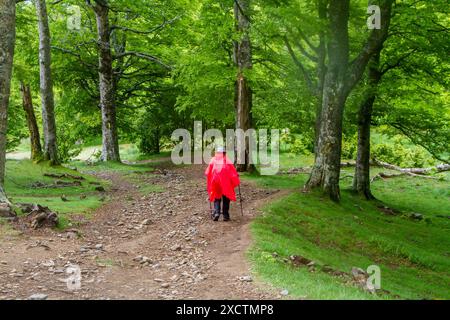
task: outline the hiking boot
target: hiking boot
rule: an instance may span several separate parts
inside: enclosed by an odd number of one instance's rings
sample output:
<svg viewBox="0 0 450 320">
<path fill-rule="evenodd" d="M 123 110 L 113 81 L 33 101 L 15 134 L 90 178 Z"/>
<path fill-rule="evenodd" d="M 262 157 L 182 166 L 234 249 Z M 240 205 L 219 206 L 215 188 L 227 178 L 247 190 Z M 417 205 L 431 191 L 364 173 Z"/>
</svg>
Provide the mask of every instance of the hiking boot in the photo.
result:
<svg viewBox="0 0 450 320">
<path fill-rule="evenodd" d="M 223 221 L 228 222 L 226 221 L 230 221 L 230 216 L 224 216 L 224 217 Z"/>
<path fill-rule="evenodd" d="M 220 215 L 218 214 L 214 214 L 213 216 L 213 220 L 216 221 L 218 221 L 220 217 Z"/>
</svg>

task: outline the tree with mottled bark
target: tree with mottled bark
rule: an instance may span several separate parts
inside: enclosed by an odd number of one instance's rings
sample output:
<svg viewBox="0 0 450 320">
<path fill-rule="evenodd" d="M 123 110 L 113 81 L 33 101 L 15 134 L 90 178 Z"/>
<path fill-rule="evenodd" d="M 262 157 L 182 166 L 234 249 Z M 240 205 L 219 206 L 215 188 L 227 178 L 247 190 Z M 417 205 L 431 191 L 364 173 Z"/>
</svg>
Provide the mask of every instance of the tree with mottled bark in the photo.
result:
<svg viewBox="0 0 450 320">
<path fill-rule="evenodd" d="M 8 111 L 13 61 L 15 41 L 15 0 L 0 0 L 0 215 L 7 215 L 11 213 L 11 208 L 4 189 L 6 157 L 6 138 L 8 115 Z"/>
<path fill-rule="evenodd" d="M 99 57 L 99 80 L 100 102 L 102 117 L 102 161 L 116 161 L 120 162 L 119 146 L 116 119 L 116 109 L 114 83 L 113 58 L 111 50 L 111 33 L 109 19 L 109 13 L 110 9 L 106 0 L 96 0 L 92 2 L 87 1 L 95 13 L 97 26 L 97 33 L 98 37 L 97 41 Z"/>
<path fill-rule="evenodd" d="M 328 63 L 325 77 L 322 102 L 321 121 L 317 143 L 317 152 L 314 166 L 308 181 L 305 185 L 305 189 L 320 188 L 334 201 L 340 201 L 340 191 L 339 186 L 342 139 L 343 114 L 346 101 L 350 93 L 359 82 L 369 61 L 382 45 L 387 36 L 391 18 L 391 11 L 393 0 L 380 0 L 381 16 L 381 28 L 373 30 L 362 50 L 354 60 L 350 62 L 349 51 L 349 26 L 350 0 L 329 0 L 328 19 L 329 26 L 327 44 Z"/>
<path fill-rule="evenodd" d="M 53 83 L 51 69 L 51 41 L 46 2 L 45 0 L 36 0 L 35 3 L 38 21 L 39 39 L 39 55 L 40 77 L 40 86 L 42 110 L 42 116 L 44 143 L 44 160 L 48 160 L 53 165 L 59 164 L 58 156 L 56 124 L 54 106 L 54 102 Z"/>
<path fill-rule="evenodd" d="M 252 118 L 252 90 L 249 82 L 245 74 L 246 70 L 252 69 L 252 54 L 251 43 L 249 34 L 250 28 L 250 0 L 234 0 L 234 12 L 236 23 L 236 31 L 241 34 L 241 39 L 234 42 L 234 61 L 238 69 L 237 78 L 235 84 L 235 97 L 236 119 L 236 129 L 240 129 L 246 132 L 253 127 Z M 237 162 L 236 167 L 239 172 L 249 172 L 254 171 L 254 166 L 251 162 L 250 145 L 249 137 L 244 137 L 245 141 L 237 144 L 236 157 Z"/>
<path fill-rule="evenodd" d="M 355 174 L 353 180 L 353 190 L 362 196 L 369 200 L 374 199 L 370 186 L 370 135 L 372 116 L 372 112 L 382 74 L 379 68 L 380 60 L 380 54 L 379 52 L 373 56 L 368 67 L 368 82 L 363 99 L 360 104 L 358 115 L 358 129 L 357 156 L 355 170 Z"/>
<path fill-rule="evenodd" d="M 39 130 L 34 110 L 31 93 L 30 86 L 25 84 L 21 81 L 21 88 L 20 88 L 22 95 L 22 103 L 26 118 L 29 131 L 31 151 L 31 160 L 35 162 L 42 160 L 43 156 Z"/>
</svg>

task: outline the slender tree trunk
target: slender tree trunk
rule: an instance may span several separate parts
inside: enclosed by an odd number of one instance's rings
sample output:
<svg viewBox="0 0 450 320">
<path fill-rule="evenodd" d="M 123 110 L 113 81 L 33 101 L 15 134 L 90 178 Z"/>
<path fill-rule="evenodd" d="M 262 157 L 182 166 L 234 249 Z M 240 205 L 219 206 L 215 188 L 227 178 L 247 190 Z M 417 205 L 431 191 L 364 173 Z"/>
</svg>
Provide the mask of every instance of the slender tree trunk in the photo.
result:
<svg viewBox="0 0 450 320">
<path fill-rule="evenodd" d="M 43 156 L 38 125 L 36 119 L 31 95 L 30 86 L 25 84 L 21 81 L 21 88 L 23 104 L 23 108 L 25 112 L 28 127 L 30 136 L 31 152 L 31 160 L 36 162 L 42 160 Z"/>
<path fill-rule="evenodd" d="M 59 164 L 57 146 L 56 120 L 55 120 L 53 87 L 51 69 L 51 41 L 46 4 L 45 0 L 35 0 L 38 21 L 39 37 L 39 53 L 40 75 L 40 87 L 42 107 L 42 115 L 44 142 L 44 159 L 49 161 L 53 164 Z"/>
<path fill-rule="evenodd" d="M 235 63 L 238 68 L 238 72 L 237 79 L 235 83 L 235 97 L 236 119 L 236 129 L 241 129 L 245 132 L 253 127 L 252 120 L 252 90 L 248 81 L 245 76 L 245 70 L 252 69 L 252 54 L 250 38 L 249 36 L 250 22 L 249 18 L 250 14 L 250 0 L 236 0 L 234 4 L 234 13 L 236 21 L 236 28 L 238 32 L 243 34 L 240 40 L 234 43 L 234 55 Z M 237 170 L 241 172 L 247 171 L 249 172 L 254 171 L 254 165 L 250 163 L 251 156 L 250 151 L 250 144 L 248 139 L 245 139 L 245 150 L 238 148 L 235 156 L 238 160 L 244 158 L 244 163 L 236 163 Z M 244 152 L 243 156 L 240 155 Z"/>
<path fill-rule="evenodd" d="M 156 154 L 160 154 L 160 139 L 161 141 L 160 133 L 160 129 L 158 126 L 155 130 L 155 136 L 154 149 Z"/>
<path fill-rule="evenodd" d="M 100 101 L 102 116 L 102 138 L 103 142 L 102 153 L 102 161 L 120 161 L 119 147 L 116 120 L 116 116 L 115 95 L 111 45 L 111 35 L 109 21 L 109 9 L 106 1 L 97 1 L 93 7 L 96 17 L 98 37 L 99 59 L 99 81 Z"/>
<path fill-rule="evenodd" d="M 361 103 L 358 116 L 358 144 L 357 155 L 354 179 L 353 180 L 353 189 L 359 194 L 369 200 L 374 199 L 370 187 L 370 132 L 372 116 L 373 105 L 376 99 L 377 91 L 381 78 L 381 72 L 379 71 L 380 53 L 377 53 L 371 60 L 369 64 L 368 77 L 368 87 L 362 102 Z"/>
<path fill-rule="evenodd" d="M 14 51 L 15 41 L 15 0 L 0 0 L 0 210 L 5 215 L 11 213 L 10 204 L 6 196 L 4 189 L 5 170 L 6 160 L 7 126 L 10 91 L 12 71 Z"/>
</svg>

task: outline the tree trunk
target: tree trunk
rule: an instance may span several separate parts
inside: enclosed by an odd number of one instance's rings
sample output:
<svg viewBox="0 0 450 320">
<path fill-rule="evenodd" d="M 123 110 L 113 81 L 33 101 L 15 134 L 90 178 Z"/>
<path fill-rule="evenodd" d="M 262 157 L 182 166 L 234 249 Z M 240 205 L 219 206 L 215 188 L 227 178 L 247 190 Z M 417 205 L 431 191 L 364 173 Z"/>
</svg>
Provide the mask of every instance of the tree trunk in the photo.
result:
<svg viewBox="0 0 450 320">
<path fill-rule="evenodd" d="M 6 144 L 7 140 L 6 136 L 7 130 L 7 121 L 12 71 L 14 51 L 15 41 L 15 0 L 0 0 L 0 202 L 4 208 L 9 209 L 9 202 L 4 191 L 4 185 L 6 158 Z"/>
<path fill-rule="evenodd" d="M 358 116 L 358 143 L 356 164 L 355 169 L 355 173 L 353 181 L 353 190 L 368 200 L 374 199 L 370 187 L 370 132 L 372 116 L 373 105 L 376 99 L 378 86 L 381 80 L 381 72 L 379 71 L 380 53 L 377 53 L 372 59 L 369 65 L 368 78 L 368 87 L 363 100 L 361 103 Z"/>
<path fill-rule="evenodd" d="M 339 183 L 342 133 L 342 123 L 344 107 L 346 99 L 345 90 L 345 76 L 347 69 L 349 56 L 348 35 L 349 0 L 331 0 L 329 10 L 330 22 L 328 49 L 328 54 L 329 64 L 325 76 L 322 103 L 321 121 L 317 144 L 317 151 L 316 160 L 306 188 L 322 187 L 324 192 L 329 195 L 332 200 L 339 201 L 340 197 Z"/>
<path fill-rule="evenodd" d="M 53 87 L 51 71 L 51 41 L 46 4 L 45 0 L 36 0 L 35 2 L 38 21 L 39 39 L 39 54 L 40 76 L 40 87 L 42 107 L 42 115 L 44 142 L 44 159 L 49 161 L 53 164 L 59 164 L 57 145 L 56 120 L 55 120 Z"/>
<path fill-rule="evenodd" d="M 380 0 L 381 14 L 381 29 L 373 31 L 360 53 L 350 65 L 349 60 L 349 36 L 348 32 L 349 10 L 349 0 L 330 0 L 328 10 L 328 39 L 327 43 L 328 55 L 328 65 L 325 77 L 322 104 L 321 121 L 317 147 L 317 153 L 314 166 L 309 179 L 305 186 L 306 189 L 320 187 L 333 201 L 340 201 L 339 183 L 343 117 L 345 103 L 350 93 L 359 82 L 369 61 L 373 55 L 380 51 L 383 44 L 387 37 L 391 18 L 391 11 L 393 0 Z"/>
<path fill-rule="evenodd" d="M 100 102 L 102 117 L 102 161 L 120 161 L 119 147 L 116 120 L 116 116 L 115 95 L 111 45 L 111 35 L 109 21 L 109 10 L 106 1 L 96 1 L 96 4 L 92 6 L 96 17 L 98 37 L 99 59 L 99 80 Z"/>
<path fill-rule="evenodd" d="M 155 130 L 155 137 L 154 146 L 154 150 L 156 154 L 160 154 L 160 146 L 161 134 L 160 129 L 158 126 Z"/>
<path fill-rule="evenodd" d="M 35 115 L 30 88 L 30 85 L 25 85 L 22 81 L 20 89 L 22 93 L 23 107 L 25 113 L 30 136 L 31 154 L 31 160 L 35 162 L 42 160 L 43 156 L 38 126 Z"/>
<path fill-rule="evenodd" d="M 236 129 L 241 129 L 245 132 L 253 127 L 252 120 L 252 90 L 248 81 L 245 76 L 245 70 L 252 69 L 252 54 L 250 38 L 249 36 L 250 22 L 249 18 L 250 14 L 250 0 L 236 0 L 234 4 L 234 12 L 236 23 L 236 30 L 243 35 L 240 40 L 234 43 L 234 55 L 235 63 L 238 68 L 238 72 L 237 79 L 235 83 L 235 97 L 236 119 Z M 237 161 L 236 167 L 239 172 L 249 172 L 254 171 L 254 165 L 250 163 L 251 157 L 249 140 L 245 137 L 245 148 L 238 147 L 235 156 L 236 159 L 241 159 L 244 161 Z"/>
</svg>

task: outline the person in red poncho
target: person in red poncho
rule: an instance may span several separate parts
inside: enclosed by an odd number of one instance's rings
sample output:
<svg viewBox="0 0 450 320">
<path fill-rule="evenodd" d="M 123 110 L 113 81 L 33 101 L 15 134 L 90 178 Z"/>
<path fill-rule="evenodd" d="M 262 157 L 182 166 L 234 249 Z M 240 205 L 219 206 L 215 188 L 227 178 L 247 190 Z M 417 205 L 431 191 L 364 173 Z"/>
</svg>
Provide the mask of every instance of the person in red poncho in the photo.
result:
<svg viewBox="0 0 450 320">
<path fill-rule="evenodd" d="M 211 160 L 205 172 L 207 179 L 207 189 L 210 202 L 214 202 L 214 207 L 213 220 L 218 222 L 221 212 L 221 203 L 223 200 L 223 211 L 224 221 L 229 221 L 230 219 L 229 211 L 230 205 L 230 201 L 236 201 L 235 189 L 240 183 L 239 175 L 231 160 L 226 155 L 225 149 L 222 147 L 218 147 L 215 155 Z"/>
</svg>

